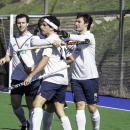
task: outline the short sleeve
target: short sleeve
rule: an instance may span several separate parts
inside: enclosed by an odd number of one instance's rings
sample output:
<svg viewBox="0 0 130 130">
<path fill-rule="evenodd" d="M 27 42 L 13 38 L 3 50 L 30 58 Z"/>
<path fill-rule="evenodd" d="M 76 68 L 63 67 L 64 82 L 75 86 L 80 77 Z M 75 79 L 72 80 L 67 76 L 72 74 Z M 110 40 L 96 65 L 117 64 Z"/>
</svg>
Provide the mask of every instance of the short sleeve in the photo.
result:
<svg viewBox="0 0 130 130">
<path fill-rule="evenodd" d="M 52 52 L 52 48 L 48 48 L 44 49 L 44 50 L 42 54 L 42 56 L 46 56 L 45 55 L 49 57 L 51 57 Z"/>
</svg>

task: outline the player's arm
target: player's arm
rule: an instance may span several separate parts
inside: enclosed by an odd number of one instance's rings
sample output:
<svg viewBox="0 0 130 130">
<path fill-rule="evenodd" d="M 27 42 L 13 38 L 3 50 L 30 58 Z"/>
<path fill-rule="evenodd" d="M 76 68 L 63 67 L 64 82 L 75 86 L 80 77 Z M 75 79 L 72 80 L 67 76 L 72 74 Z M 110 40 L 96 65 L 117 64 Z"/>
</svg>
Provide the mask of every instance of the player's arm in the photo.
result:
<svg viewBox="0 0 130 130">
<path fill-rule="evenodd" d="M 6 55 L 1 59 L 0 60 L 0 66 L 1 66 L 7 62 L 11 62 L 9 61 L 11 60 L 14 53 L 15 53 L 12 47 L 11 43 L 9 43 L 8 48 L 6 52 Z"/>
<path fill-rule="evenodd" d="M 79 44 L 83 42 L 84 41 L 86 41 L 86 44 L 90 42 L 90 37 L 86 35 L 70 34 L 67 32 L 62 30 L 62 31 L 59 32 L 59 36 L 63 38 L 68 38 L 69 40 L 73 40 L 77 42 L 79 42 Z"/>
<path fill-rule="evenodd" d="M 80 35 L 74 34 L 70 34 L 70 35 L 69 39 L 72 40 L 79 42 L 79 44 L 83 42 L 81 41 L 86 41 L 86 39 L 91 39 L 85 36 L 87 35 Z"/>
<path fill-rule="evenodd" d="M 49 58 L 48 56 L 44 55 L 42 58 L 42 59 L 37 66 L 29 75 L 24 81 L 24 86 L 26 86 L 30 84 L 32 79 L 38 72 L 42 71 L 45 66 L 47 65 Z"/>
<path fill-rule="evenodd" d="M 68 65 L 74 62 L 74 58 L 73 55 L 71 55 L 66 58 L 66 62 Z"/>
<path fill-rule="evenodd" d="M 10 56 L 7 54 L 6 53 L 5 58 L 4 56 L 1 60 L 0 58 L 0 66 L 1 66 L 7 62 L 9 62 L 12 58 L 12 56 Z"/>
<path fill-rule="evenodd" d="M 49 44 L 53 44 L 51 43 L 46 39 L 40 39 L 40 37 L 38 36 L 33 36 L 31 40 L 31 46 L 41 46 Z"/>
<path fill-rule="evenodd" d="M 62 41 L 58 39 L 59 40 L 55 40 L 48 38 L 44 39 L 40 39 L 39 36 L 33 36 L 31 42 L 31 46 L 41 46 L 48 45 L 52 44 L 53 46 L 58 47 L 62 45 L 64 45 L 66 44 Z"/>
<path fill-rule="evenodd" d="M 29 75 L 34 69 L 34 65 L 30 66 L 32 67 L 28 67 L 25 69 L 23 70 Z"/>
<path fill-rule="evenodd" d="M 54 40 L 52 44 L 53 46 L 57 48 L 60 47 L 62 46 L 60 45 L 65 45 L 65 42 L 60 40 Z"/>
<path fill-rule="evenodd" d="M 65 51 L 66 53 L 66 63 L 68 64 L 72 64 L 70 63 L 74 62 L 74 58 L 72 54 L 72 51 L 74 51 L 69 48 L 67 46 Z M 73 46 L 75 45 L 70 45 Z"/>
</svg>

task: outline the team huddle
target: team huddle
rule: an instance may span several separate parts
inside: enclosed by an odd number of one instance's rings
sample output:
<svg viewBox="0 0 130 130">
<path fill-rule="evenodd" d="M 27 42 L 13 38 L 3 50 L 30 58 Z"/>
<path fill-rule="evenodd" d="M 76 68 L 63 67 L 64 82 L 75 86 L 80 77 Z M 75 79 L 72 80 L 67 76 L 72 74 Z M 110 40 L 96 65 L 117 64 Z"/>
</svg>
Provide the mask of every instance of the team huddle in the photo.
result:
<svg viewBox="0 0 130 130">
<path fill-rule="evenodd" d="M 100 130 L 100 115 L 95 103 L 99 102 L 98 95 L 98 91 L 99 87 L 98 82 L 98 77 L 99 77 L 95 61 L 95 40 L 94 36 L 90 31 L 91 25 L 93 21 L 92 17 L 88 14 L 84 14 L 78 14 L 76 19 L 75 28 L 78 34 L 70 34 L 65 31 L 59 29 L 60 27 L 60 21 L 54 16 L 47 16 L 41 17 L 38 21 L 37 27 L 33 35 L 28 31 L 29 19 L 28 15 L 24 14 L 19 14 L 16 16 L 15 23 L 17 27 L 19 33 L 10 38 L 10 41 L 7 49 L 6 54 L 0 61 L 1 66 L 12 59 L 13 63 L 11 78 L 11 86 L 14 86 L 22 82 L 24 84 L 16 88 L 11 89 L 11 103 L 14 113 L 22 124 L 21 130 L 51 130 L 52 122 L 54 118 L 54 112 L 58 116 L 63 130 L 72 130 L 72 125 L 70 122 L 69 117 L 65 116 L 64 107 L 66 95 L 66 90 L 69 82 L 68 77 L 68 73 L 67 68 L 69 64 L 71 66 L 71 70 L 72 76 L 70 82 L 74 101 L 76 105 L 76 122 L 78 130 L 85 130 L 86 123 L 85 110 L 86 102 L 89 111 L 92 123 L 93 130 Z M 21 106 L 22 97 L 24 94 L 29 112 L 29 116 L 30 122 L 25 117 L 23 108 Z M 48 75 L 41 79 L 36 80 L 32 82 L 33 79 L 38 77 L 42 75 Z M 37 49 L 29 49 L 18 51 L 18 50 L 31 47 L 36 47 L 40 47 Z M 42 46 L 47 46 L 43 49 Z M 51 45 L 51 47 L 48 46 Z M 43 124 L 43 126 L 40 125 Z"/>
</svg>

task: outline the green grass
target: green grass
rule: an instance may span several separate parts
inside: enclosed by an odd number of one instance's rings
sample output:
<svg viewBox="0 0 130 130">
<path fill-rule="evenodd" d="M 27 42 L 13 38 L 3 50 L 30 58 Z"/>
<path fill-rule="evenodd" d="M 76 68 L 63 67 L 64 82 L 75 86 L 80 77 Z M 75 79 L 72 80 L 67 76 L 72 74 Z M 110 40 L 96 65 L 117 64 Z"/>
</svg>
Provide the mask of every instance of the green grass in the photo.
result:
<svg viewBox="0 0 130 130">
<path fill-rule="evenodd" d="M 113 109 L 106 108 L 100 107 L 98 107 L 101 117 L 101 126 L 100 130 L 129 130 L 130 128 L 130 113 L 129 111 L 125 111 Z M 1 102 L 0 109 L 0 130 L 4 129 L 5 130 L 19 130 L 21 125 L 17 118 L 16 117 L 13 113 L 12 108 L 10 102 L 10 94 L 0 93 L 0 104 Z M 74 103 L 67 103 L 68 105 L 68 109 L 65 110 L 66 115 L 69 117 L 72 127 L 73 130 L 76 130 L 75 115 L 75 107 Z M 60 130 L 62 129 L 60 123 L 60 122 L 56 115 L 55 116 L 52 126 L 52 130 Z M 87 109 L 86 108 L 86 113 L 87 121 L 86 128 L 87 130 L 91 130 L 92 129 L 90 119 L 90 117 Z M 25 113 L 28 120 L 28 111 L 26 106 L 24 96 L 23 99 L 22 105 L 25 111 Z"/>
<path fill-rule="evenodd" d="M 49 14 L 66 13 L 86 12 L 101 11 L 118 10 L 119 10 L 119 0 L 112 0 L 112 2 L 111 4 L 111 0 L 64 0 L 48 0 L 48 12 Z M 32 2 L 28 4 L 23 4 L 19 1 L 21 0 L 0 0 L 0 13 L 1 15 L 10 14 L 26 13 L 29 14 L 44 14 L 44 1 L 42 0 L 32 0 Z M 125 9 L 129 9 L 130 5 L 130 1 L 128 0 L 124 0 L 125 2 Z"/>
</svg>

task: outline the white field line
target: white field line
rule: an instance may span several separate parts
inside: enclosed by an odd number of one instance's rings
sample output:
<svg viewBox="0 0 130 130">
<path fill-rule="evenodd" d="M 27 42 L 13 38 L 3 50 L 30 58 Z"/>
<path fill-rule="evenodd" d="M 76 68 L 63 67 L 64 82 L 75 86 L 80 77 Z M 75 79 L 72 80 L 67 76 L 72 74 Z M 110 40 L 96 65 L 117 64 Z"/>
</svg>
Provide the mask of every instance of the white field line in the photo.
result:
<svg viewBox="0 0 130 130">
<path fill-rule="evenodd" d="M 130 111 L 130 110 L 122 109 L 111 107 L 104 106 L 96 105 L 99 107 L 107 108 L 112 109 L 125 111 Z M 75 102 L 70 101 L 66 101 L 66 102 L 73 103 Z M 86 103 L 86 105 L 87 105 L 87 104 Z"/>
</svg>

